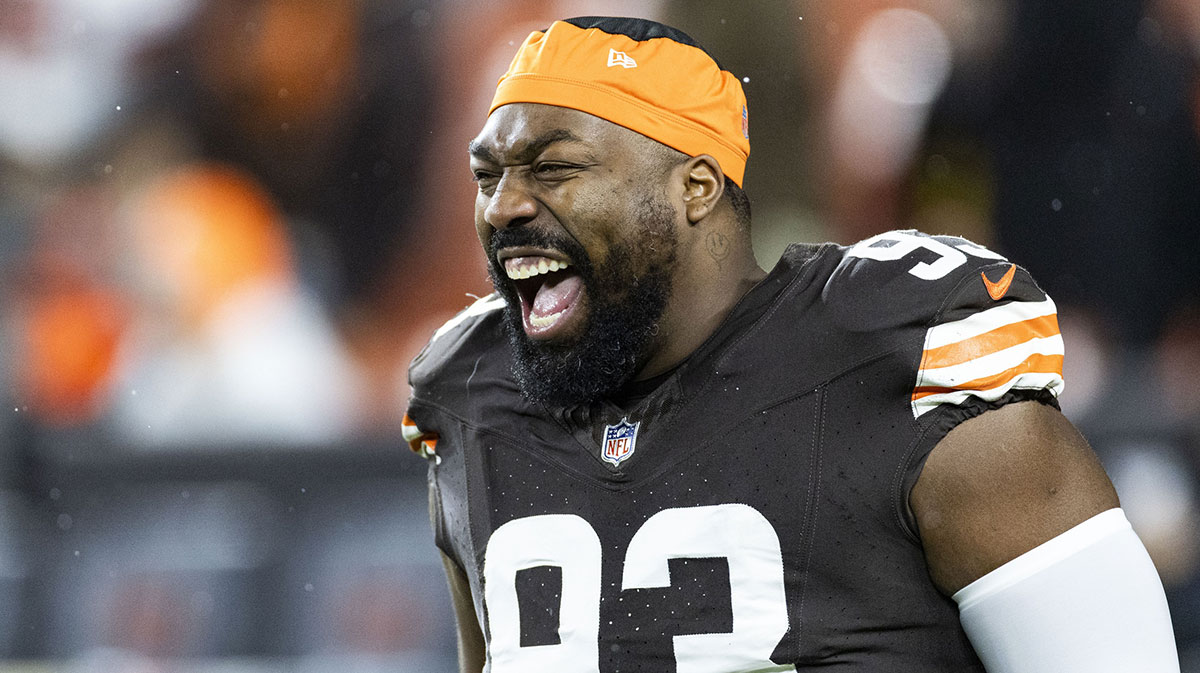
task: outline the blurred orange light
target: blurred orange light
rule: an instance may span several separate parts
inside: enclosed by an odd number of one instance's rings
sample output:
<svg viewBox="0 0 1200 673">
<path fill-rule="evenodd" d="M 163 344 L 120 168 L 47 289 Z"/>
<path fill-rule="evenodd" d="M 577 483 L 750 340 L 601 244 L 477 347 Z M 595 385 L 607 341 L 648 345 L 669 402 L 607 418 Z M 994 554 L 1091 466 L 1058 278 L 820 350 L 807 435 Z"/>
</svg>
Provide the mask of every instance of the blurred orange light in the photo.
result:
<svg viewBox="0 0 1200 673">
<path fill-rule="evenodd" d="M 22 350 L 25 357 L 17 375 L 18 399 L 28 400 L 32 412 L 42 421 L 57 425 L 69 425 L 93 420 L 101 410 L 102 391 L 113 370 L 120 337 L 126 322 L 126 307 L 114 294 L 102 289 L 85 287 L 52 292 L 33 298 L 21 332 Z"/>
<path fill-rule="evenodd" d="M 252 178 L 233 169 L 219 166 L 195 166 L 183 170 L 163 180 L 144 199 L 136 217 L 148 265 L 188 319 L 203 322 L 231 296 L 258 283 L 289 282 L 292 271 L 287 233 L 269 196 Z"/>
</svg>

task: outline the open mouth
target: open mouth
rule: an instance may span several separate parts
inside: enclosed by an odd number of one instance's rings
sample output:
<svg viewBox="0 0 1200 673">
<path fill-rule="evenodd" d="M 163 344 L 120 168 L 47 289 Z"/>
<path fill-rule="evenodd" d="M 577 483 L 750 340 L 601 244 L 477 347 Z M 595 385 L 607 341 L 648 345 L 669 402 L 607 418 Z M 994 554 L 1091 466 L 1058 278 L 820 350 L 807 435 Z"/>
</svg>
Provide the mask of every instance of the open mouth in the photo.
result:
<svg viewBox="0 0 1200 673">
<path fill-rule="evenodd" d="M 567 334 L 580 319 L 582 311 L 577 310 L 585 295 L 582 277 L 577 273 L 568 260 L 539 254 L 523 254 L 507 257 L 502 253 L 500 261 L 508 278 L 513 282 L 520 300 L 524 330 L 530 338 L 545 340 L 554 338 Z"/>
</svg>

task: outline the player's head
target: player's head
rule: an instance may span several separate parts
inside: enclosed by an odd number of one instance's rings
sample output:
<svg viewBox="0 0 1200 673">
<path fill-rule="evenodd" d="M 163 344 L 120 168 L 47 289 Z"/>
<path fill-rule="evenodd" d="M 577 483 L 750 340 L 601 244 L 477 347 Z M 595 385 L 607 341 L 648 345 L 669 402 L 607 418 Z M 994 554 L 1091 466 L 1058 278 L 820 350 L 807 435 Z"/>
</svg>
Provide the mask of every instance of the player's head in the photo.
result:
<svg viewBox="0 0 1200 673">
<path fill-rule="evenodd" d="M 749 205 L 740 187 L 749 150 L 745 98 L 738 80 L 684 33 L 650 20 L 587 16 L 558 22 L 528 37 L 498 85 L 486 124 L 470 146 L 472 169 L 479 184 L 476 202 L 476 225 L 497 290 L 505 297 L 517 379 L 527 396 L 567 405 L 594 399 L 618 388 L 636 373 L 663 334 L 662 317 L 671 305 L 674 287 L 690 282 L 698 272 L 694 254 L 715 231 L 749 248 Z M 710 223 L 703 233 L 696 224 Z"/>
</svg>

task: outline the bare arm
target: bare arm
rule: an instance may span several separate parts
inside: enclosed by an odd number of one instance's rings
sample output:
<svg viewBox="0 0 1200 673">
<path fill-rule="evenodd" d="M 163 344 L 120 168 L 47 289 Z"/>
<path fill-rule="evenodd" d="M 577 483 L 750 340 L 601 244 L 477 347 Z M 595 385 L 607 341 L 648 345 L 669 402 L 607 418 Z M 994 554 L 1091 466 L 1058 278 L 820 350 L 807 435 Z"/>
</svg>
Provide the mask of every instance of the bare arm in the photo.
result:
<svg viewBox="0 0 1200 673">
<path fill-rule="evenodd" d="M 1115 491 L 1095 455 L 1080 434 L 1059 411 L 1037 402 L 1020 402 L 990 411 L 957 426 L 934 448 L 910 497 L 934 584 L 948 596 L 996 568 L 1103 511 L 1119 506 Z"/>
<path fill-rule="evenodd" d="M 442 558 L 448 581 L 458 629 L 458 649 L 460 673 L 481 673 L 485 660 L 485 647 L 482 632 L 477 619 L 467 577 L 461 568 L 451 559 L 443 553 Z"/>
</svg>

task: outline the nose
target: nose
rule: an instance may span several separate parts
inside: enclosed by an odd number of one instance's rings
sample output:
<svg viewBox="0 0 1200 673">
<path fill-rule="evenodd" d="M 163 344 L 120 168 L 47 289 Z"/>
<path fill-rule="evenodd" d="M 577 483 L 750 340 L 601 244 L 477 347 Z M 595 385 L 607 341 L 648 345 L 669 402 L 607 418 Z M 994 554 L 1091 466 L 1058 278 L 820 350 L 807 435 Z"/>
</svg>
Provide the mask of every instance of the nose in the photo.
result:
<svg viewBox="0 0 1200 673">
<path fill-rule="evenodd" d="M 521 178 L 507 171 L 499 180 L 484 209 L 484 221 L 494 229 L 501 229 L 513 226 L 518 226 L 535 218 L 538 210 L 538 203 L 523 186 Z"/>
</svg>

